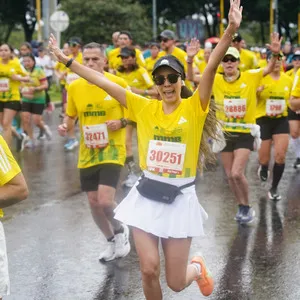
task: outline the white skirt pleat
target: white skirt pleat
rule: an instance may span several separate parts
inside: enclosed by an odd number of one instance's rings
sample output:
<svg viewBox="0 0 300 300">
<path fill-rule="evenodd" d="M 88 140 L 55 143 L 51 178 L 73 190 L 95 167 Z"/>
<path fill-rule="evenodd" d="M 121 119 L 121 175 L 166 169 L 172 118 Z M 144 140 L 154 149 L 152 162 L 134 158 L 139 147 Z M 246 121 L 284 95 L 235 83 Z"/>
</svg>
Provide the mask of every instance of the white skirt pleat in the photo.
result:
<svg viewBox="0 0 300 300">
<path fill-rule="evenodd" d="M 126 224 L 140 229 L 146 232 L 162 238 L 183 238 L 200 236 L 204 235 L 203 222 L 209 217 L 201 205 L 196 194 L 195 185 L 182 190 L 182 195 L 177 196 L 172 204 L 166 204 L 150 200 L 140 195 L 140 194 L 136 188 L 137 182 L 123 201 L 119 204 L 115 210 L 115 219 L 116 219 Z M 195 180 L 195 178 L 166 178 L 144 171 L 145 176 L 151 179 L 160 181 L 178 186 L 184 185 Z"/>
</svg>

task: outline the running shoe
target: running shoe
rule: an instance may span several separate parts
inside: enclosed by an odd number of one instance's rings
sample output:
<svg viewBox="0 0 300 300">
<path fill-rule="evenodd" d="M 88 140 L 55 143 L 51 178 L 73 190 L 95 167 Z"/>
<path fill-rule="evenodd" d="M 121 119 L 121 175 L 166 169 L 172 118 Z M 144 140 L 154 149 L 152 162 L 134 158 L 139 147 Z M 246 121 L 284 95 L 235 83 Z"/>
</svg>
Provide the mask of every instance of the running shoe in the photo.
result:
<svg viewBox="0 0 300 300">
<path fill-rule="evenodd" d="M 17 152 L 22 152 L 24 149 L 25 145 L 29 138 L 25 133 L 20 133 L 20 138 L 17 138 L 16 147 Z"/>
<path fill-rule="evenodd" d="M 293 166 L 295 169 L 299 169 L 300 167 L 300 158 L 298 157 L 295 162 Z"/>
<path fill-rule="evenodd" d="M 33 140 L 29 139 L 28 140 L 25 144 L 25 148 L 29 149 L 33 149 L 34 148 L 34 144 Z"/>
<path fill-rule="evenodd" d="M 127 225 L 123 224 L 122 225 L 124 232 L 122 233 L 116 234 L 115 237 L 115 258 L 119 258 L 127 256 L 131 249 L 130 243 L 129 240 L 129 229 Z"/>
<path fill-rule="evenodd" d="M 282 198 L 280 194 L 278 194 L 277 189 L 273 188 L 271 188 L 268 193 L 268 196 L 270 200 L 280 200 Z"/>
<path fill-rule="evenodd" d="M 262 182 L 266 182 L 268 178 L 269 172 L 268 170 L 263 170 L 261 166 L 260 166 L 258 170 L 258 175 L 260 179 Z"/>
<path fill-rule="evenodd" d="M 46 138 L 45 131 L 42 129 L 41 128 L 38 136 L 37 139 L 40 140 L 45 140 Z"/>
<path fill-rule="evenodd" d="M 77 147 L 78 147 L 79 143 L 76 138 L 72 138 L 74 139 L 69 139 L 67 143 L 64 146 L 65 150 L 67 151 L 71 151 Z"/>
<path fill-rule="evenodd" d="M 239 205 L 238 208 L 238 210 L 234 218 L 234 220 L 239 221 L 241 220 L 243 213 L 243 207 L 244 207 L 243 205 Z"/>
<path fill-rule="evenodd" d="M 198 278 L 195 279 L 198 285 L 201 292 L 204 296 L 208 296 L 211 294 L 212 294 L 214 287 L 214 281 L 211 274 L 209 270 L 206 266 L 205 260 L 201 254 L 198 254 L 192 259 L 191 263 L 197 263 L 201 265 L 201 273 Z"/>
<path fill-rule="evenodd" d="M 255 212 L 252 207 L 248 206 L 244 206 L 243 209 L 243 213 L 240 219 L 240 223 L 243 224 L 249 224 L 253 222 L 255 217 Z"/>
<path fill-rule="evenodd" d="M 139 177 L 140 176 L 137 176 L 134 172 L 130 172 L 127 177 L 125 181 L 123 181 L 122 185 L 123 185 L 129 188 L 132 188 L 135 184 Z"/>
<path fill-rule="evenodd" d="M 115 259 L 115 244 L 116 244 L 114 240 L 109 242 L 108 241 L 108 245 L 106 249 L 101 253 L 99 257 L 99 261 L 106 262 L 110 261 Z"/>
<path fill-rule="evenodd" d="M 46 136 L 48 141 L 52 139 L 52 133 L 48 125 L 44 125 L 45 133 Z"/>
</svg>

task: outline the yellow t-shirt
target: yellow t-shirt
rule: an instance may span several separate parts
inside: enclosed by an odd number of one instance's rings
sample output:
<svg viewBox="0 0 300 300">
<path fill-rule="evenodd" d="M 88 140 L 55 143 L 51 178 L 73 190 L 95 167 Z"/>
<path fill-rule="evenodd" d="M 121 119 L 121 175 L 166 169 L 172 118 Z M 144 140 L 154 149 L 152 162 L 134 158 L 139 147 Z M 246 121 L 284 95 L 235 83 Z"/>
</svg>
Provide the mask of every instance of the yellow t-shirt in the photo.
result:
<svg viewBox="0 0 300 300">
<path fill-rule="evenodd" d="M 256 124 L 256 92 L 260 82 L 263 77 L 263 69 L 256 69 L 254 70 L 249 70 L 241 73 L 240 77 L 235 81 L 231 83 L 224 80 L 223 75 L 219 74 L 216 74 L 213 88 L 213 92 L 216 104 L 220 107 L 217 113 L 217 118 L 222 121 L 229 123 L 236 123 L 237 126 L 232 126 L 224 125 L 223 130 L 233 132 L 249 133 L 250 130 L 237 125 L 239 124 Z"/>
<path fill-rule="evenodd" d="M 80 124 L 80 132 L 81 132 L 79 153 L 78 164 L 78 168 L 86 168 L 97 165 L 108 163 L 123 165 L 126 157 L 125 138 L 125 128 L 115 131 L 111 131 L 107 128 L 108 134 L 108 145 L 104 148 L 95 148 L 87 145 L 92 140 L 87 136 L 90 136 L 90 130 L 92 125 L 99 125 L 103 127 L 106 121 L 122 119 L 124 115 L 123 107 L 113 98 L 102 89 L 89 83 L 85 80 L 81 78 L 70 84 L 68 92 L 67 111 L 67 115 L 71 117 L 78 117 Z M 127 89 L 127 83 L 122 79 L 114 75 L 105 72 L 104 75 L 110 80 Z"/>
<path fill-rule="evenodd" d="M 294 71 L 294 69 L 292 69 L 286 72 L 284 73 L 292 79 L 293 82 L 295 78 L 297 72 Z"/>
<path fill-rule="evenodd" d="M 116 75 L 124 79 L 130 87 L 134 87 L 138 89 L 146 90 L 151 88 L 152 86 L 153 88 L 154 83 L 152 79 L 149 75 L 146 69 L 142 67 L 139 67 L 139 68 L 133 71 L 128 73 L 126 72 L 117 72 Z"/>
<path fill-rule="evenodd" d="M 80 76 L 75 73 L 73 73 L 68 67 L 66 71 L 67 71 L 65 88 L 68 90 L 69 85 L 75 80 L 80 78 Z M 82 52 L 79 52 L 75 59 L 75 61 L 79 63 L 79 64 L 83 64 L 83 57 Z M 73 55 L 69 55 L 68 58 L 73 58 Z"/>
<path fill-rule="evenodd" d="M 179 178 L 192 177 L 196 175 L 200 142 L 201 142 L 203 128 L 207 114 L 209 110 L 209 106 L 203 112 L 200 102 L 199 93 L 197 89 L 190 98 L 182 99 L 182 101 L 175 111 L 167 115 L 163 113 L 162 102 L 155 99 L 150 100 L 127 90 L 126 96 L 127 106 L 133 121 L 137 122 L 138 145 L 140 166 L 142 170 L 147 170 L 155 174 L 165 177 Z"/>
<path fill-rule="evenodd" d="M 269 117 L 276 118 L 284 117 L 288 115 L 287 108 L 289 104 L 289 100 L 292 86 L 292 81 L 290 77 L 285 74 L 281 72 L 279 80 L 275 80 L 269 75 L 265 76 L 261 81 L 259 85 L 264 86 L 264 90 L 262 91 L 257 99 L 256 118 L 267 116 Z"/>
<path fill-rule="evenodd" d="M 265 59 L 259 59 L 258 62 L 258 66 L 259 68 L 263 68 L 267 67 L 268 63 L 269 62 Z"/>
<path fill-rule="evenodd" d="M 20 81 L 15 81 L 10 78 L 14 74 L 25 76 L 27 75 L 27 73 L 18 60 L 11 60 L 6 64 L 4 64 L 0 63 L 0 100 L 1 102 L 12 101 L 20 101 L 20 94 L 19 89 L 20 85 Z"/>
<path fill-rule="evenodd" d="M 121 65 L 122 67 L 122 61 L 121 57 L 117 57 L 120 55 L 121 48 L 116 48 L 109 52 L 108 56 L 109 68 L 115 70 L 117 70 Z M 139 49 L 135 48 L 136 56 L 136 63 L 141 67 L 146 67 L 145 60 L 142 53 Z"/>
<path fill-rule="evenodd" d="M 152 78 L 152 73 L 154 66 L 156 62 L 161 56 L 161 51 L 155 59 L 154 60 L 151 56 L 145 59 L 146 69 L 150 77 Z"/>
<path fill-rule="evenodd" d="M 300 69 L 299 69 L 296 74 L 294 79 L 293 84 L 291 95 L 296 98 L 300 98 Z"/>
<path fill-rule="evenodd" d="M 21 172 L 19 165 L 18 165 L 13 156 L 5 141 L 1 135 L 0 136 L 0 186 L 3 186 L 11 180 L 17 175 Z M 3 212 L 1 208 L 0 211 L 0 217 L 3 217 Z"/>
<path fill-rule="evenodd" d="M 208 64 L 204 61 L 202 61 L 198 64 L 196 61 L 195 63 L 201 75 L 202 74 L 203 74 L 204 71 L 207 65 Z"/>
<path fill-rule="evenodd" d="M 56 62 L 54 69 L 60 73 L 63 73 L 68 72 L 68 68 L 62 63 L 60 62 Z M 66 83 L 65 77 L 64 79 L 60 80 L 60 84 L 63 85 L 67 84 Z"/>
<path fill-rule="evenodd" d="M 251 69 L 255 69 L 258 67 L 257 62 L 256 54 L 251 51 L 245 49 L 241 49 L 240 56 L 240 62 L 239 69 L 242 71 L 250 70 Z"/>
</svg>

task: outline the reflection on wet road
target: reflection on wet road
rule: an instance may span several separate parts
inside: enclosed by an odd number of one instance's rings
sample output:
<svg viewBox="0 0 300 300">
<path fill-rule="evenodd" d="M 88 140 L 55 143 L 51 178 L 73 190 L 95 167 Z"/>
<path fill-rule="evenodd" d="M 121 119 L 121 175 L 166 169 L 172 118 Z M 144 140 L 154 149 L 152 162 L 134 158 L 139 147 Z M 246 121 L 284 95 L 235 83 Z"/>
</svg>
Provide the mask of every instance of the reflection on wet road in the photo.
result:
<svg viewBox="0 0 300 300">
<path fill-rule="evenodd" d="M 5 210 L 4 226 L 6 231 L 8 247 L 11 279 L 11 300 L 35 299 L 76 300 L 138 300 L 143 299 L 138 261 L 134 248 L 127 258 L 106 264 L 100 264 L 97 259 L 100 252 L 105 246 L 105 240 L 93 222 L 85 194 L 80 192 L 79 176 L 76 167 L 77 153 L 64 153 L 63 148 L 64 140 L 55 134 L 55 139 L 49 143 L 45 141 L 40 143 L 33 151 L 26 151 L 16 155 L 26 177 L 30 188 L 30 198 L 20 204 Z M 215 277 L 216 285 L 214 293 L 207 299 L 224 300 L 300 300 L 300 250 L 300 173 L 291 168 L 294 157 L 289 152 L 284 177 L 279 187 L 284 199 L 278 202 L 273 202 L 267 199 L 267 187 L 262 187 L 256 175 L 257 165 L 256 153 L 253 153 L 246 173 L 250 181 L 250 198 L 256 213 L 256 222 L 250 226 L 238 226 L 233 219 L 236 211 L 236 206 L 224 177 L 223 169 L 218 165 L 212 170 L 206 171 L 203 177 L 198 179 L 197 191 L 200 201 L 209 214 L 209 219 L 205 225 L 207 236 L 193 240 L 191 253 L 201 250 Z M 184 300 L 205 299 L 200 294 L 195 283 L 178 295 L 167 288 L 162 267 L 162 283 L 165 299 L 180 299 Z M 52 130 L 59 119 L 54 115 L 49 118 Z M 119 188 L 118 193 L 118 201 L 122 200 L 126 192 Z"/>
</svg>

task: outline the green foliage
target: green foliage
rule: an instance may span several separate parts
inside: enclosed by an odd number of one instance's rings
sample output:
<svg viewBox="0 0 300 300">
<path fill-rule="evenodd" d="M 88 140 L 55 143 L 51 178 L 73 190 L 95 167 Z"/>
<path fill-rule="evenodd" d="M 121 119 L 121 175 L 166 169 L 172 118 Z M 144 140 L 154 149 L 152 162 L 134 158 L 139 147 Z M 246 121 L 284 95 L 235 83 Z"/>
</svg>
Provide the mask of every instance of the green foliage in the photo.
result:
<svg viewBox="0 0 300 300">
<path fill-rule="evenodd" d="M 111 36 L 114 31 L 124 30 L 128 30 L 132 33 L 135 43 L 141 43 L 147 41 L 151 36 L 151 22 L 147 16 L 145 8 L 140 4 L 134 1 L 125 0 L 121 1 L 115 0 L 90 0 L 86 1 L 78 0 L 65 0 L 62 4 L 62 9 L 67 12 L 70 18 L 70 25 L 67 31 L 63 33 L 63 39 L 67 39 L 71 36 L 79 36 L 83 38 L 84 42 L 88 42 L 93 41 L 101 43 L 111 43 Z"/>
</svg>

